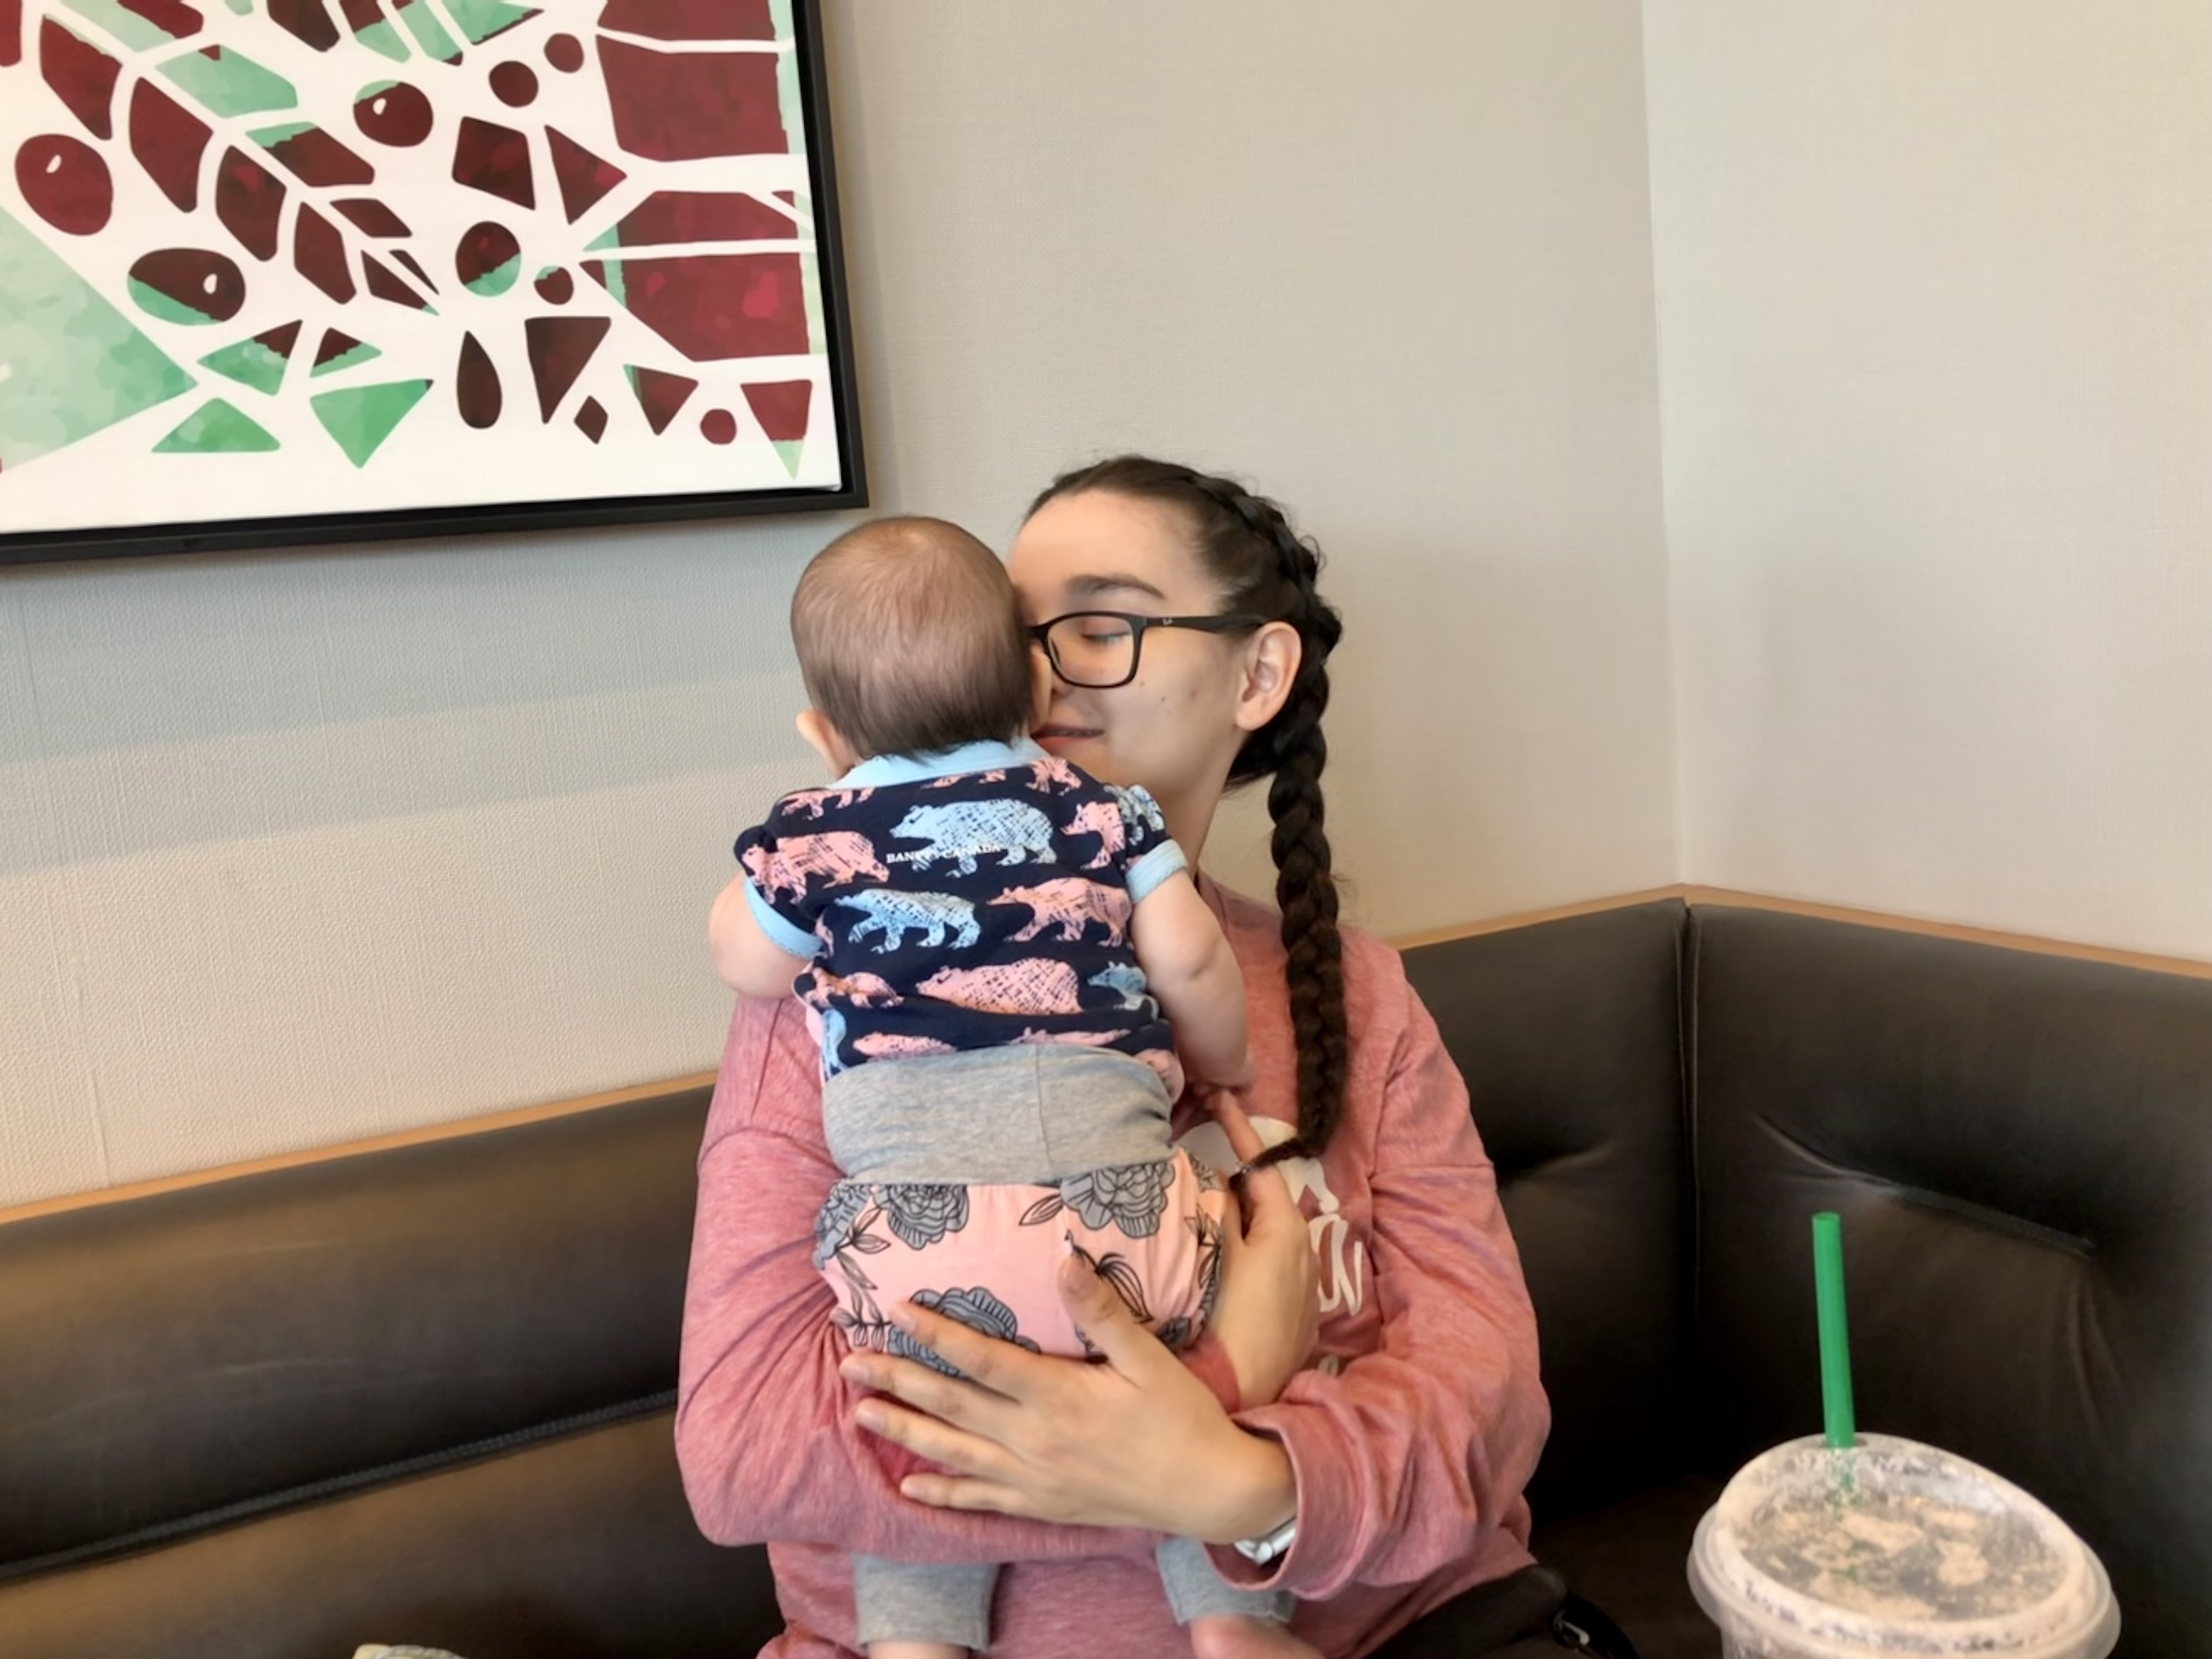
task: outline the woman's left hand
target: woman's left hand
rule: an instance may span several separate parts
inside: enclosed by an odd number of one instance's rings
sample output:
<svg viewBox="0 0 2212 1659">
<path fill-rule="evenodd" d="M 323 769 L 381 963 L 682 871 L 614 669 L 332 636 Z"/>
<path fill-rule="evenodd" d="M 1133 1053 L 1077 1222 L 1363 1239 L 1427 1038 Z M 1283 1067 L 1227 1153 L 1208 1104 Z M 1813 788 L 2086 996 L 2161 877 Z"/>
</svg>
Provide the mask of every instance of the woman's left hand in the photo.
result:
<svg viewBox="0 0 2212 1659">
<path fill-rule="evenodd" d="M 842 1363 L 844 1376 L 889 1397 L 864 1400 L 855 1409 L 861 1425 L 939 1465 L 945 1473 L 915 1473 L 902 1481 L 902 1494 L 922 1504 L 1077 1524 L 1135 1528 L 1220 1543 L 1266 1533 L 1295 1512 L 1296 1486 L 1287 1456 L 1274 1440 L 1243 1431 L 1225 1414 L 1210 1390 L 1130 1315 L 1116 1294 L 1073 1257 L 1063 1267 L 1060 1291 L 1073 1316 L 1105 1358 L 1099 1364 L 1033 1353 L 980 1334 L 932 1311 L 902 1304 L 890 1316 L 909 1335 L 966 1374 L 952 1378 L 916 1362 L 874 1352 L 854 1352 Z"/>
</svg>

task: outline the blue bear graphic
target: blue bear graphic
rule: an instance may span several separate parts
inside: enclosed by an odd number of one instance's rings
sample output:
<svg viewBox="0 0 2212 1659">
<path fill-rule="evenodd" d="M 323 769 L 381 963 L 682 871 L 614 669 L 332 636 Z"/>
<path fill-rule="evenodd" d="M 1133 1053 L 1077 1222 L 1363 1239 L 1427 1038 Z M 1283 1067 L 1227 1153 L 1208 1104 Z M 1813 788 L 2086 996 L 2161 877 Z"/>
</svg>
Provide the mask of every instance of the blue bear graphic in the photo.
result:
<svg viewBox="0 0 2212 1659">
<path fill-rule="evenodd" d="M 874 947 L 875 954 L 884 955 L 901 948 L 908 931 L 920 932 L 927 946 L 966 949 L 975 946 L 981 936 L 972 905 L 952 895 L 874 889 L 842 895 L 834 902 L 864 912 L 864 919 L 851 929 L 848 938 L 856 943 L 871 932 L 883 934 L 882 942 Z"/>
<path fill-rule="evenodd" d="M 924 850 L 891 854 L 892 859 L 926 871 L 947 861 L 954 862 L 957 875 L 975 875 L 980 857 L 997 854 L 1004 866 L 1053 858 L 1051 821 L 1038 809 L 1006 799 L 915 806 L 892 830 L 894 839 L 927 841 L 932 844 Z"/>
</svg>

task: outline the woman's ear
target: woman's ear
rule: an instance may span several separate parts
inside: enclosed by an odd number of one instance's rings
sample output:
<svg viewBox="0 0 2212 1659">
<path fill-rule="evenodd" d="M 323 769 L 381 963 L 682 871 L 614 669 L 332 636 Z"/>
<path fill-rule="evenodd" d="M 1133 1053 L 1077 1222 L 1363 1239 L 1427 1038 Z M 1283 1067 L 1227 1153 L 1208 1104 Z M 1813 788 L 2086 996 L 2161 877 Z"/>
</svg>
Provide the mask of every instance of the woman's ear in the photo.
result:
<svg viewBox="0 0 2212 1659">
<path fill-rule="evenodd" d="M 1286 622 L 1267 623 L 1246 641 L 1234 717 L 1236 726 L 1248 732 L 1259 730 L 1274 718 L 1287 700 L 1303 659 L 1303 640 L 1295 628 Z"/>
<path fill-rule="evenodd" d="M 817 710 L 810 708 L 798 714 L 795 723 L 801 738 L 811 747 L 834 777 L 850 770 L 860 762 L 834 723 Z"/>
</svg>

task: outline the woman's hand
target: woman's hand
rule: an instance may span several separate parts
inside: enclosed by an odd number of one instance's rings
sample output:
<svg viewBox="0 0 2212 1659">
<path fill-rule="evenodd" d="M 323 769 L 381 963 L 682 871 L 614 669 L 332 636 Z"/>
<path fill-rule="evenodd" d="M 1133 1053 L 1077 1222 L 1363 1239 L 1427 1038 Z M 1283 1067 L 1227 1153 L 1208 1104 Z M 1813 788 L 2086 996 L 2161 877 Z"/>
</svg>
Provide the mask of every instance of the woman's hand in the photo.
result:
<svg viewBox="0 0 2212 1659">
<path fill-rule="evenodd" d="M 1308 1229 L 1279 1167 L 1250 1171 L 1238 1183 L 1244 1221 L 1243 1232 L 1224 1227 L 1221 1285 L 1209 1328 L 1228 1353 L 1237 1379 L 1240 1401 L 1245 1407 L 1273 1402 L 1316 1343 L 1319 1322 L 1318 1272 Z M 1239 1159 L 1248 1163 L 1263 1152 L 1263 1144 L 1242 1109 L 1225 1093 L 1209 1103 Z"/>
<path fill-rule="evenodd" d="M 952 1378 L 918 1363 L 879 1353 L 855 1352 L 842 1362 L 844 1376 L 890 1397 L 864 1400 L 855 1409 L 859 1423 L 946 1470 L 908 1475 L 902 1493 L 922 1504 L 1079 1524 L 1139 1528 L 1221 1543 L 1267 1533 L 1296 1512 L 1296 1485 L 1287 1456 L 1274 1440 L 1243 1431 L 1224 1413 L 1210 1390 L 1129 1315 L 1117 1294 L 1073 1257 L 1061 1270 L 1062 1299 L 1106 1362 L 1097 1365 L 1030 1352 L 908 1304 L 890 1310 L 901 1328 L 966 1375 Z"/>
</svg>

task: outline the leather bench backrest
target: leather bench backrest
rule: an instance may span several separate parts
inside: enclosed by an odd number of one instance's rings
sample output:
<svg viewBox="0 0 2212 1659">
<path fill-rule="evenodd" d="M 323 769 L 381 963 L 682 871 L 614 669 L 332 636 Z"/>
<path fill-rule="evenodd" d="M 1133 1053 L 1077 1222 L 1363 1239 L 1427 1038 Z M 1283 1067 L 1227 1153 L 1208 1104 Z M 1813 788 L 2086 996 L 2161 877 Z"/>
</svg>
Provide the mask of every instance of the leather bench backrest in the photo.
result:
<svg viewBox="0 0 2212 1659">
<path fill-rule="evenodd" d="M 705 1090 L 694 1090 L 522 1126 L 301 1166 L 0 1225 L 0 1649 L 10 1656 L 340 1653 L 367 1639 L 445 1644 L 473 1656 L 743 1651 L 775 1626 L 757 1553 L 720 1552 L 698 1538 L 676 1475 L 669 1422 Z"/>
<path fill-rule="evenodd" d="M 1568 1516 L 1705 1466 L 1683 1397 L 1690 1321 L 1691 1212 L 1680 1018 L 1684 905 L 1668 900 L 1420 947 L 1407 953 L 1407 971 L 1469 1085 L 1474 1115 L 1494 1164 L 1538 1316 L 1543 1375 L 1554 1413 L 1552 1437 L 1529 1495 L 1540 1519 Z"/>
<path fill-rule="evenodd" d="M 1701 906 L 1692 926 L 1702 1343 L 1730 1462 L 1821 1427 L 1808 1217 L 1824 1208 L 1843 1214 L 1851 1349 L 1860 1426 L 1929 1441 L 1990 1467 L 2049 1504 L 2098 1550 L 2112 1574 L 2125 1620 L 2124 1655 L 2189 1655 L 2212 1649 L 2212 982 L 1783 915 Z"/>
</svg>

